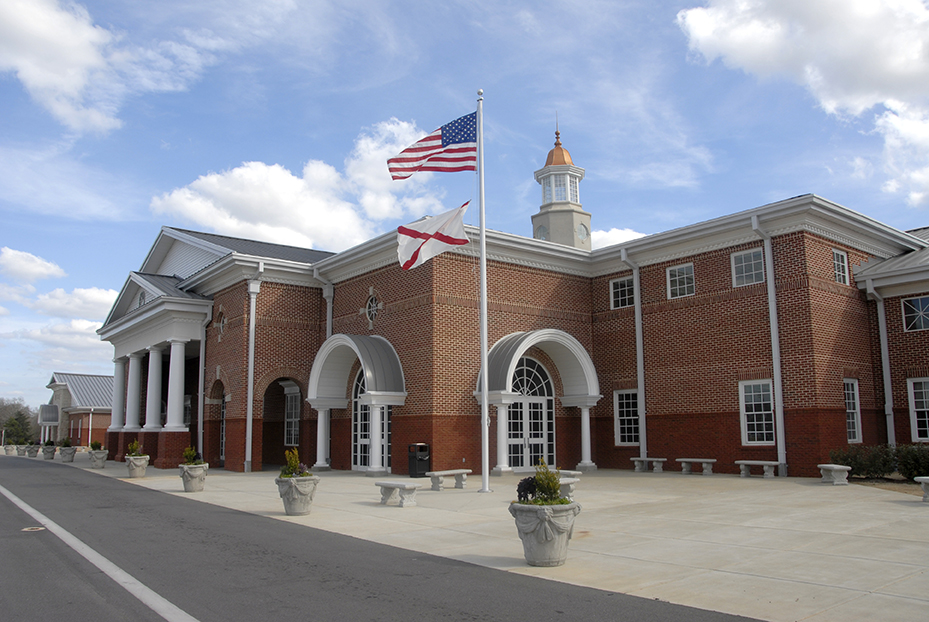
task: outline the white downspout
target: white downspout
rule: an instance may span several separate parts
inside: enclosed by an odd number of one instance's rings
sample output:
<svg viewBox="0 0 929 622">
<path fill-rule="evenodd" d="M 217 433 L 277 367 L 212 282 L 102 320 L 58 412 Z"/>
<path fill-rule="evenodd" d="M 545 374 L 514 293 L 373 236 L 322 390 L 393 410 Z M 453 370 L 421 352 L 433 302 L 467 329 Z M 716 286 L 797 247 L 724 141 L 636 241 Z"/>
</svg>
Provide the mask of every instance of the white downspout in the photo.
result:
<svg viewBox="0 0 929 622">
<path fill-rule="evenodd" d="M 333 330 L 332 326 L 333 316 L 334 284 L 321 275 L 318 268 L 314 268 L 313 277 L 323 283 L 323 295 L 327 304 L 326 327 L 327 335 L 327 339 L 332 336 Z"/>
<path fill-rule="evenodd" d="M 752 230 L 764 240 L 764 248 L 767 294 L 771 340 L 775 410 L 775 427 L 777 454 L 779 465 L 779 476 L 787 477 L 786 439 L 783 402 L 783 394 L 781 360 L 779 344 L 779 328 L 777 308 L 773 251 L 771 237 L 761 228 L 757 215 L 753 215 L 751 219 Z"/>
<path fill-rule="evenodd" d="M 252 468 L 253 411 L 254 391 L 255 356 L 256 315 L 257 299 L 261 284 L 261 279 L 264 269 L 264 262 L 259 262 L 258 273 L 248 282 L 249 304 L 249 331 L 248 354 L 247 401 L 246 426 L 246 439 L 244 472 L 251 472 Z"/>
<path fill-rule="evenodd" d="M 636 345 L 637 382 L 637 396 L 639 416 L 640 457 L 647 458 L 646 409 L 645 380 L 644 351 L 644 340 L 640 278 L 640 267 L 628 257 L 627 251 L 624 247 L 621 251 L 621 260 L 633 269 L 634 285 L 634 302 Z"/>
<path fill-rule="evenodd" d="M 212 306 L 208 311 L 207 316 L 201 324 L 200 337 L 199 359 L 198 402 L 197 445 L 197 451 L 204 457 L 203 438 L 204 427 L 205 389 L 205 373 L 206 327 L 212 320 Z"/>
<path fill-rule="evenodd" d="M 91 408 L 89 414 L 89 418 L 88 441 L 88 448 L 92 439 L 93 421 L 93 408 Z M 80 444 L 80 439 L 78 439 L 78 444 Z"/>
<path fill-rule="evenodd" d="M 884 398 L 884 412 L 886 419 L 888 445 L 896 447 L 891 373 L 884 299 L 874 288 L 873 281 L 869 279 L 866 283 L 868 297 L 876 301 L 878 321 L 882 369 Z"/>
</svg>

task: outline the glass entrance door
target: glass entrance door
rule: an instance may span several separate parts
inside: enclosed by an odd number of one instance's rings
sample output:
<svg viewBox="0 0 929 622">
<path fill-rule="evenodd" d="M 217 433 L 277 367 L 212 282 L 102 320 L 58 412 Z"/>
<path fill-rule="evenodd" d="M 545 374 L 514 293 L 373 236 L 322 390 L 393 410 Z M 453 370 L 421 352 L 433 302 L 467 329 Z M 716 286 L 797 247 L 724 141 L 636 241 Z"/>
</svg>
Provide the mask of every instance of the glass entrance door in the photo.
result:
<svg viewBox="0 0 929 622">
<path fill-rule="evenodd" d="M 547 371 L 535 360 L 525 357 L 520 360 L 514 373 L 513 390 L 523 396 L 508 407 L 507 430 L 508 462 L 511 468 L 536 466 L 541 458 L 549 465 L 555 465 L 554 419 L 554 401 L 551 381 Z"/>
</svg>

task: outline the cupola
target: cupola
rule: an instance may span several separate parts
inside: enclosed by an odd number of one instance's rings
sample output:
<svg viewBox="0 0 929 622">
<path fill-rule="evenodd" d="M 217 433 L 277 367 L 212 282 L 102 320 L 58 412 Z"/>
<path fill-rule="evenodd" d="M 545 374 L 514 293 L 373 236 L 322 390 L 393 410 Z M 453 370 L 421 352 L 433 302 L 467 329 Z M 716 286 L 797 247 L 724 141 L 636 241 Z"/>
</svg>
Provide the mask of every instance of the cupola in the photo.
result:
<svg viewBox="0 0 929 622">
<path fill-rule="evenodd" d="M 591 215 L 583 211 L 579 197 L 579 183 L 584 177 L 585 172 L 583 168 L 575 166 L 568 150 L 563 147 L 560 138 L 560 132 L 556 127 L 554 148 L 549 152 L 545 166 L 534 173 L 535 179 L 542 187 L 542 203 L 539 212 L 532 216 L 533 230 L 533 237 L 585 250 L 591 250 L 590 232 Z"/>
</svg>

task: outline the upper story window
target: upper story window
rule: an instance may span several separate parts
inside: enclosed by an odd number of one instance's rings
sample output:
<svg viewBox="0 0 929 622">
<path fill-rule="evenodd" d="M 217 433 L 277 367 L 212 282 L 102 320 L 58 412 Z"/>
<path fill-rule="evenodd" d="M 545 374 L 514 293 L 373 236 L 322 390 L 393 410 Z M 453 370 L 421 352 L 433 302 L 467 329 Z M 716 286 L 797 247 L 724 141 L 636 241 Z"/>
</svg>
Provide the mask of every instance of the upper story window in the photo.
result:
<svg viewBox="0 0 929 622">
<path fill-rule="evenodd" d="M 552 177 L 547 177 L 542 180 L 543 196 L 543 204 L 547 204 L 552 202 Z"/>
<path fill-rule="evenodd" d="M 833 249 L 833 258 L 835 279 L 839 284 L 849 285 L 848 259 L 847 254 L 843 251 Z"/>
<path fill-rule="evenodd" d="M 146 301 L 146 292 L 141 290 L 138 296 L 138 306 L 140 307 L 145 305 Z"/>
<path fill-rule="evenodd" d="M 617 278 L 610 281 L 611 295 L 611 309 L 615 309 L 632 306 L 634 305 L 634 281 L 633 277 Z"/>
<path fill-rule="evenodd" d="M 905 299 L 902 301 L 904 326 L 905 331 L 913 331 L 929 329 L 929 297 L 920 297 L 918 298 Z"/>
<path fill-rule="evenodd" d="M 667 269 L 667 284 L 668 298 L 671 299 L 693 295 L 695 294 L 695 284 L 693 263 L 672 267 Z"/>
<path fill-rule="evenodd" d="M 569 200 L 575 203 L 579 203 L 579 189 L 578 178 L 569 175 Z"/>
<path fill-rule="evenodd" d="M 761 249 L 756 249 L 748 251 L 731 254 L 733 286 L 737 287 L 764 282 L 764 272 L 763 253 Z"/>
</svg>

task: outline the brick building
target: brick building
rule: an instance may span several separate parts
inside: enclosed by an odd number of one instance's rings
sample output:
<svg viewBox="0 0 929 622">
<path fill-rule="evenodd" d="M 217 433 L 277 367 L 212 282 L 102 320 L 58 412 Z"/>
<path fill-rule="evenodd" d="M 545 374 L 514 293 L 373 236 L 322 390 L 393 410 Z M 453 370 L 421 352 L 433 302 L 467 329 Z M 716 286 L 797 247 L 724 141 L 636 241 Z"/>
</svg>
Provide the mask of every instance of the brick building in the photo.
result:
<svg viewBox="0 0 929 622">
<path fill-rule="evenodd" d="M 718 472 L 736 472 L 735 459 L 776 460 L 782 474 L 813 476 L 831 449 L 857 444 L 929 442 L 929 229 L 905 233 L 814 195 L 806 195 L 605 248 L 590 250 L 590 215 L 581 208 L 579 189 L 584 174 L 558 140 L 544 167 L 534 174 L 542 189 L 542 206 L 533 219 L 534 239 L 488 230 L 490 461 L 495 472 L 532 464 L 540 457 L 563 468 L 630 468 L 632 456 L 716 458 Z M 131 273 L 99 335 L 115 347 L 113 421 L 107 436 L 112 459 L 122 459 L 127 443 L 137 437 L 157 467 L 174 467 L 186 445 L 198 446 L 209 463 L 242 472 L 282 464 L 287 446 L 316 467 L 406 474 L 408 444 L 429 443 L 433 468 L 481 468 L 477 230 L 467 229 L 474 243 L 449 251 L 408 272 L 399 269 L 394 231 L 337 254 L 164 227 L 138 272 Z"/>
<path fill-rule="evenodd" d="M 44 438 L 59 442 L 67 438 L 73 446 L 89 446 L 91 441 L 106 442 L 107 429 L 111 426 L 111 409 L 113 397 L 113 376 L 54 372 L 47 386 L 53 393 L 48 404 L 41 408 L 47 413 L 50 409 L 55 425 L 49 426 Z"/>
</svg>

